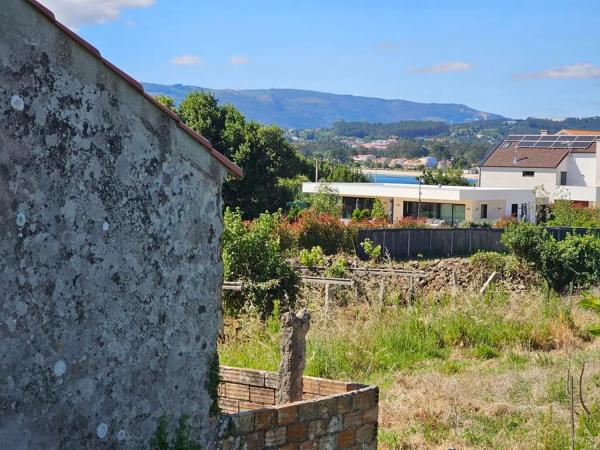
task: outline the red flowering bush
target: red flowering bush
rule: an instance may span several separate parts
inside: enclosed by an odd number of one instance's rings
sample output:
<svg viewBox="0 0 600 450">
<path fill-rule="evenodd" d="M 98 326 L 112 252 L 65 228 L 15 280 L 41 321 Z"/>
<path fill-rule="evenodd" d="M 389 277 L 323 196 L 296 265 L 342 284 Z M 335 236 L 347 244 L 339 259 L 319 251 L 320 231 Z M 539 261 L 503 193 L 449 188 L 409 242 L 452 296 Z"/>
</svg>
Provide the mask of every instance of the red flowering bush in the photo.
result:
<svg viewBox="0 0 600 450">
<path fill-rule="evenodd" d="M 304 210 L 295 222 L 281 221 L 278 231 L 281 247 L 285 249 L 311 249 L 317 246 L 321 247 L 325 254 L 333 254 L 343 251 L 354 251 L 354 242 L 357 230 L 356 226 L 352 224 L 344 224 L 339 218 L 326 214 L 319 214 L 312 210 Z"/>
<path fill-rule="evenodd" d="M 425 218 L 421 217 L 420 218 L 409 216 L 401 218 L 394 224 L 394 228 L 423 228 L 427 227 L 427 222 Z"/>
<path fill-rule="evenodd" d="M 514 225 L 518 223 L 517 219 L 513 216 L 509 215 L 505 215 L 500 218 L 494 223 L 493 227 L 495 228 L 499 228 L 503 229 L 508 227 L 509 226 Z"/>
</svg>

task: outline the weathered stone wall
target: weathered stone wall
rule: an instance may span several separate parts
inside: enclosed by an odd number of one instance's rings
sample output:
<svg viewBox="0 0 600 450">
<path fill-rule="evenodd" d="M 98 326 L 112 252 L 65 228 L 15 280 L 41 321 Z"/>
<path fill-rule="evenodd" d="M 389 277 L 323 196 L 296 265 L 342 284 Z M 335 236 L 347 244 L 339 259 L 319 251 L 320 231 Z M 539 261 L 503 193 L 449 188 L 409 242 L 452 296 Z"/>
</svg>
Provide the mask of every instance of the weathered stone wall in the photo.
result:
<svg viewBox="0 0 600 450">
<path fill-rule="evenodd" d="M 194 436 L 210 449 L 215 427 L 210 425 L 209 367 L 215 354 L 219 319 L 219 296 L 222 272 L 218 246 L 222 228 L 221 184 L 226 171 L 209 153 L 121 77 L 68 36 L 24 0 L 4 0 L 0 14 L 0 447 L 13 449 L 80 449 L 145 448 L 162 414 L 176 418 L 189 412 Z"/>
<path fill-rule="evenodd" d="M 222 450 L 257 450 L 266 448 L 276 450 L 343 449 L 372 450 L 377 447 L 378 398 L 378 388 L 353 383 L 309 377 L 303 379 L 303 401 L 279 405 L 275 405 L 278 387 L 277 373 L 220 366 L 219 404 L 224 413 L 219 428 Z"/>
</svg>

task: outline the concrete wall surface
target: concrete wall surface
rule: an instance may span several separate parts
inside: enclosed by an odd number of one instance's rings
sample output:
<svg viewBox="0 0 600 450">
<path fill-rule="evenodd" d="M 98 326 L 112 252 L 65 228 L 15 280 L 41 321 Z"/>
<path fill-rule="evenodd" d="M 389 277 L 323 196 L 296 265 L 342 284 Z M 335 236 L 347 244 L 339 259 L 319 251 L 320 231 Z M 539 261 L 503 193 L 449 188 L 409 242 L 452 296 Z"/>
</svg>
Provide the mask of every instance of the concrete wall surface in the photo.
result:
<svg viewBox="0 0 600 450">
<path fill-rule="evenodd" d="M 161 415 L 170 415 L 174 422 L 184 413 L 190 413 L 193 436 L 210 449 L 215 427 L 209 413 L 213 398 L 208 389 L 220 317 L 219 300 L 222 270 L 218 249 L 222 226 L 221 184 L 227 172 L 209 153 L 136 90 L 24 0 L 4 0 L 0 12 L 0 448 L 12 449 L 145 449 Z"/>
</svg>

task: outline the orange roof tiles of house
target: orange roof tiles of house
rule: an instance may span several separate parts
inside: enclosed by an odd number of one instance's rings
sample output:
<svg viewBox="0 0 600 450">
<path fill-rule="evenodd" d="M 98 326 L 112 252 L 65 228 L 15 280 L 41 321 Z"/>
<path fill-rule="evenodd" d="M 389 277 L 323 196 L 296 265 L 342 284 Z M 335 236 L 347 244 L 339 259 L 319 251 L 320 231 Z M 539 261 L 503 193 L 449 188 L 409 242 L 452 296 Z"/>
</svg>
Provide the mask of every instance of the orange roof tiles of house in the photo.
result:
<svg viewBox="0 0 600 450">
<path fill-rule="evenodd" d="M 215 149 L 207 139 L 196 132 L 183 123 L 178 115 L 158 102 L 150 95 L 145 92 L 142 84 L 130 76 L 101 56 L 100 52 L 93 46 L 60 22 L 56 20 L 54 14 L 47 8 L 35 0 L 26 0 L 52 22 L 55 26 L 88 51 L 96 58 L 108 68 L 128 83 L 145 98 L 176 122 L 177 126 L 189 135 L 203 147 L 235 177 L 239 179 L 243 177 L 243 172 L 237 165 Z"/>
<path fill-rule="evenodd" d="M 592 143 L 586 148 L 579 148 L 575 149 L 565 148 L 517 148 L 517 142 L 510 142 L 502 141 L 487 157 L 482 163 L 482 167 L 504 167 L 527 168 L 556 168 L 562 161 L 567 156 L 571 153 L 596 153 L 597 143 Z"/>
<path fill-rule="evenodd" d="M 516 143 L 512 143 L 508 148 L 498 148 L 490 154 L 483 164 L 484 167 L 510 167 L 533 168 L 556 168 L 560 163 L 569 153 L 569 149 L 530 148 L 524 149 L 522 148 L 516 149 Z"/>
</svg>

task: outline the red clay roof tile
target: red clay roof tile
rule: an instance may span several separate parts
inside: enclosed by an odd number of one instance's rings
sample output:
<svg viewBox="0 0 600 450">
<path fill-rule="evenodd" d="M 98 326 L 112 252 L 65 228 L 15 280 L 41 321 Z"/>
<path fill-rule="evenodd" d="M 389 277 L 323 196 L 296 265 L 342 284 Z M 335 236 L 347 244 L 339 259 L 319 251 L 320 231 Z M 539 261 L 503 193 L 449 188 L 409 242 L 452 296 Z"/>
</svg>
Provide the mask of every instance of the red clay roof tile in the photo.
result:
<svg viewBox="0 0 600 450">
<path fill-rule="evenodd" d="M 587 149 L 551 148 L 517 148 L 517 142 L 510 142 L 502 141 L 489 155 L 482 164 L 482 167 L 509 167 L 532 168 L 556 168 L 562 161 L 565 157 L 571 153 L 595 153 L 597 144 L 593 143 Z"/>
</svg>

